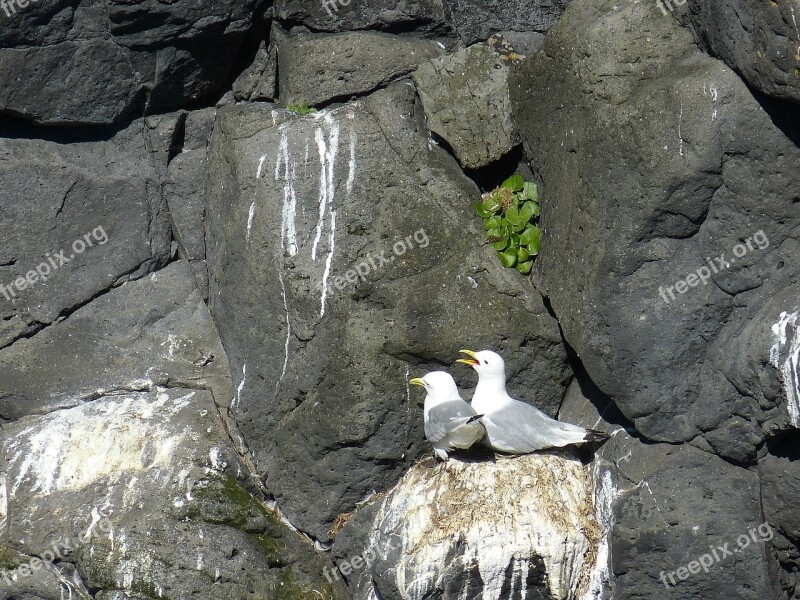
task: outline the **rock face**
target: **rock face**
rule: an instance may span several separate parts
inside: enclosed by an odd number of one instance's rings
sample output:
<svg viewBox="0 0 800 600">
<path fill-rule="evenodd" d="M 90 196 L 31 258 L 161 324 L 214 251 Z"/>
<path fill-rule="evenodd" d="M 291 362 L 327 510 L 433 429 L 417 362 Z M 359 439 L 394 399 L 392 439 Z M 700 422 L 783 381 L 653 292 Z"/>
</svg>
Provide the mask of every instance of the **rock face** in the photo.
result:
<svg viewBox="0 0 800 600">
<path fill-rule="evenodd" d="M 508 56 L 500 56 L 487 45 L 476 45 L 465 50 L 421 65 L 414 73 L 414 81 L 427 116 L 428 127 L 447 141 L 461 164 L 467 168 L 474 169 L 485 166 L 507 154 L 518 141 L 511 119 L 511 107 L 508 88 Z M 480 82 L 476 88 L 475 82 Z"/>
<path fill-rule="evenodd" d="M 183 115 L 174 123 L 173 133 L 183 133 L 172 152 L 173 156 L 165 162 L 166 172 L 163 187 L 164 194 L 169 210 L 174 237 L 179 245 L 181 256 L 187 259 L 195 277 L 196 284 L 206 299 L 208 292 L 208 277 L 205 259 L 205 193 L 208 183 L 207 147 L 217 110 L 210 108 Z"/>
<path fill-rule="evenodd" d="M 40 583 L 38 570 L 30 557 L 47 555 L 48 549 L 58 547 L 57 562 L 71 562 L 81 577 L 60 579 L 54 590 L 61 587 L 87 599 L 89 589 L 132 591 L 147 597 L 188 597 L 205 592 L 213 584 L 215 598 L 238 598 L 247 586 L 260 598 L 275 597 L 282 585 L 293 585 L 309 598 L 311 581 L 330 594 L 318 571 L 312 580 L 303 572 L 314 562 L 312 550 L 236 483 L 237 456 L 224 448 L 230 443 L 216 416 L 216 408 L 209 392 L 177 388 L 102 397 L 94 402 L 41 417 L 25 418 L 7 429 L 5 451 L 9 457 L 8 495 L 13 507 L 7 536 L 15 542 L 9 559 L 19 566 L 11 570 L 10 584 L 0 583 L 5 598 L 33 592 Z M 25 576 L 24 565 L 29 564 L 34 572 Z"/>
<path fill-rule="evenodd" d="M 1 0 L 0 15 L 0 320 L 0 600 L 189 600 L 487 600 L 800 599 L 800 452 L 800 238 L 800 131 L 796 112 L 798 35 L 792 3 L 605 0 L 461 0 L 187 1 Z M 422 393 L 407 382 L 432 370 L 450 370 L 467 400 L 476 381 L 474 370 L 454 363 L 460 349 L 495 349 L 506 359 L 509 393 L 561 420 L 609 433 L 605 443 L 508 458 L 478 447 L 436 463 L 423 436 Z M 473 204 L 516 171 L 538 184 L 543 244 L 530 277 L 502 267 Z"/>
<path fill-rule="evenodd" d="M 276 18 L 281 22 L 302 25 L 314 31 L 335 32 L 358 30 L 399 31 L 415 30 L 423 35 L 427 34 L 446 33 L 450 29 L 446 23 L 445 10 L 441 0 L 405 0 L 399 3 L 392 0 L 368 0 L 361 2 L 338 0 L 331 2 L 307 2 L 303 0 L 276 0 L 274 9 Z"/>
<path fill-rule="evenodd" d="M 689 0 L 687 19 L 698 33 L 700 38 L 713 55 L 717 56 L 738 73 L 753 87 L 770 96 L 800 103 L 800 30 L 798 23 L 800 8 L 791 2 L 779 3 L 765 3 L 754 0 L 727 0 L 722 2 L 708 3 L 697 0 Z"/>
<path fill-rule="evenodd" d="M 324 2 L 307 2 L 300 0 L 276 0 L 275 13 L 277 19 L 286 24 L 301 25 L 313 31 L 336 32 L 355 30 L 374 30 L 390 32 L 412 32 L 421 37 L 457 38 L 463 45 L 470 45 L 488 38 L 495 33 L 508 31 L 545 33 L 550 29 L 565 10 L 570 0 L 517 0 L 502 2 L 498 0 L 414 0 L 398 2 L 383 0 L 331 0 Z"/>
<path fill-rule="evenodd" d="M 569 0 L 513 0 L 509 1 L 493 0 L 479 0 L 474 2 L 466 0 L 443 0 L 450 15 L 450 21 L 457 32 L 459 37 L 464 44 L 471 44 L 489 38 L 492 34 L 505 31 L 545 33 L 553 26 L 569 4 Z"/>
<path fill-rule="evenodd" d="M 800 515 L 798 515 L 797 504 L 792 500 L 800 490 L 800 473 L 796 441 L 796 436 L 789 436 L 775 448 L 772 454 L 765 457 L 759 464 L 758 473 L 761 479 L 761 499 L 765 521 L 770 524 L 774 532 L 773 546 L 776 558 L 782 568 L 775 570 L 775 579 L 779 580 L 781 587 L 789 590 L 798 589 L 797 565 L 800 560 L 798 545 L 800 538 Z"/>
<path fill-rule="evenodd" d="M 226 358 L 213 324 L 185 263 L 176 263 L 149 277 L 120 287 L 31 339 L 28 346 L 18 342 L 5 351 L 6 418 L 17 419 L 4 427 L 2 494 L 5 517 L 0 525 L 4 545 L 0 597 L 56 597 L 67 593 L 89 599 L 89 590 L 114 590 L 137 597 L 187 597 L 204 593 L 213 584 L 216 598 L 239 598 L 246 587 L 259 598 L 276 597 L 280 588 L 300 599 L 336 591 L 323 580 L 311 547 L 243 487 L 246 469 L 234 449 L 226 422 L 220 419 L 218 398 L 230 398 L 230 379 Z M 49 380 L 44 367 L 63 374 L 56 382 Z M 159 298 L 160 305 L 144 299 Z"/>
<path fill-rule="evenodd" d="M 221 88 L 230 74 L 248 34 L 254 26 L 267 27 L 262 18 L 268 5 L 261 0 L 248 0 L 244 2 L 207 2 L 143 3 L 111 2 L 104 9 L 91 2 L 36 2 L 22 8 L 12 2 L 0 34 L 0 68 L 4 93 L 0 97 L 0 112 L 44 124 L 105 124 L 116 123 L 145 109 L 149 112 L 174 109 L 213 93 Z M 15 75 L 23 71 L 32 73 L 31 77 L 19 79 Z"/>
<path fill-rule="evenodd" d="M 691 37 L 673 19 L 654 18 L 655 6 L 583 2 L 571 8 L 546 40 L 542 54 L 522 63 L 511 79 L 512 98 L 525 144 L 543 184 L 542 221 L 546 243 L 535 267 L 535 278 L 549 298 L 566 337 L 593 380 L 651 441 L 692 442 L 736 461 L 753 461 L 768 435 L 791 427 L 790 416 L 796 412 L 796 375 L 783 373 L 785 392 L 781 391 L 779 370 L 797 354 L 791 315 L 797 310 L 798 278 L 796 211 L 800 177 L 800 153 L 777 108 L 767 113 L 731 69 L 693 49 Z"/>
<path fill-rule="evenodd" d="M 771 597 L 770 573 L 772 560 L 768 545 L 775 534 L 761 516 L 757 475 L 697 450 L 688 448 L 663 462 L 656 471 L 648 473 L 641 484 L 617 501 L 611 539 L 612 569 L 617 577 L 614 598 L 657 597 L 677 600 L 689 597 L 724 597 L 754 599 Z"/>
<path fill-rule="evenodd" d="M 38 139 L 26 136 L 0 139 L 0 165 L 4 186 L 0 216 L 5 242 L 0 249 L 0 346 L 4 346 L 53 322 L 62 315 L 86 303 L 111 286 L 161 268 L 170 258 L 169 222 L 163 197 L 158 193 L 158 175 L 141 143 L 145 124 L 138 120 L 106 141 L 71 141 L 75 136 L 63 132 Z"/>
<path fill-rule="evenodd" d="M 477 189 L 460 171 L 452 158 L 427 140 L 419 105 L 411 85 L 399 84 L 360 101 L 303 118 L 267 107 L 234 107 L 221 109 L 210 152 L 211 182 L 208 217 L 208 257 L 211 280 L 210 305 L 232 363 L 236 390 L 232 409 L 267 487 L 290 520 L 313 537 L 328 541 L 334 520 L 372 492 L 386 488 L 422 452 L 421 413 L 407 384 L 408 377 L 452 363 L 461 347 L 500 346 L 507 356 L 513 389 L 527 398 L 554 414 L 570 375 L 556 322 L 524 279 L 500 268 L 490 248 L 481 246 L 480 222 L 462 209 L 478 199 Z"/>
<path fill-rule="evenodd" d="M 281 44 L 278 56 L 279 66 L 281 103 L 285 105 L 297 105 L 303 102 L 314 105 L 335 99 L 348 100 L 353 96 L 370 92 L 408 74 L 419 64 L 439 55 L 442 50 L 436 43 L 385 34 L 366 32 L 353 32 L 334 35 L 310 35 L 290 36 Z"/>
<path fill-rule="evenodd" d="M 55 410 L 81 405 L 85 401 L 112 393 L 132 392 L 157 386 L 180 385 L 189 388 L 202 387 L 212 389 L 221 402 L 227 403 L 231 393 L 230 377 L 225 352 L 186 263 L 175 263 L 143 280 L 128 283 L 106 294 L 30 339 L 25 339 L 0 351 L 0 382 L 1 414 L 4 419 L 17 419 L 25 415 L 50 413 Z M 54 370 L 62 374 L 55 380 L 47 376 Z"/>
<path fill-rule="evenodd" d="M 589 591 L 590 574 L 597 558 L 596 548 L 602 532 L 595 513 L 593 471 L 568 452 L 557 452 L 491 461 L 466 462 L 455 459 L 431 468 L 421 465 L 414 466 L 378 505 L 365 547 L 357 555 L 370 562 L 349 578 L 355 581 L 356 598 L 372 598 L 373 581 L 381 598 L 418 600 L 431 597 L 458 598 L 514 599 L 529 596 L 547 598 L 578 598 Z M 347 571 L 344 561 L 340 561 L 336 575 Z M 347 561 L 355 567 L 359 561 Z"/>
</svg>

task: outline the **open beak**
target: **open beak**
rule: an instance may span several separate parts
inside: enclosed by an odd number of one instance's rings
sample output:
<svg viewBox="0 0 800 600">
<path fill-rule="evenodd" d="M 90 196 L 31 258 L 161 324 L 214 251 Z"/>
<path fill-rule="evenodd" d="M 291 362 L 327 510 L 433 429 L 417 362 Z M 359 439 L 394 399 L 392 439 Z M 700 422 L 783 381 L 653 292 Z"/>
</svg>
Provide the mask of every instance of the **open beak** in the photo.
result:
<svg viewBox="0 0 800 600">
<path fill-rule="evenodd" d="M 408 381 L 409 384 L 424 387 L 425 384 L 421 378 L 413 378 Z"/>
<path fill-rule="evenodd" d="M 459 352 L 467 355 L 471 358 L 465 358 L 457 359 L 456 362 L 466 364 L 473 367 L 480 364 L 479 360 L 477 360 L 475 352 L 468 350 L 460 350 Z"/>
</svg>

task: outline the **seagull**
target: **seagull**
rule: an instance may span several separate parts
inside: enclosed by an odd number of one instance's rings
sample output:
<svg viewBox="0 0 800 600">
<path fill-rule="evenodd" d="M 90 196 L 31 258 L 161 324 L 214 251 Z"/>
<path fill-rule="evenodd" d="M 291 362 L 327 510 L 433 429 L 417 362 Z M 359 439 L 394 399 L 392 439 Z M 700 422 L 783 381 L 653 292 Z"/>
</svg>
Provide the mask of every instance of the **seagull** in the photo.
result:
<svg viewBox="0 0 800 600">
<path fill-rule="evenodd" d="M 468 350 L 459 351 L 471 357 L 456 360 L 474 368 L 480 377 L 472 399 L 472 408 L 485 416 L 481 419 L 487 433 L 483 443 L 494 451 L 513 454 L 525 454 L 543 449 L 603 440 L 609 437 L 605 433 L 552 419 L 535 407 L 510 397 L 506 390 L 505 362 L 497 353 L 490 351 L 473 352 Z"/>
<path fill-rule="evenodd" d="M 424 403 L 424 428 L 426 439 L 432 443 L 436 456 L 442 460 L 447 460 L 449 451 L 457 449 L 466 449 L 482 439 L 486 432 L 480 420 L 483 415 L 478 415 L 468 403 L 461 398 L 454 380 L 449 373 L 441 371 L 428 372 L 424 377 L 409 379 L 410 384 L 424 387 L 427 393 Z"/>
</svg>

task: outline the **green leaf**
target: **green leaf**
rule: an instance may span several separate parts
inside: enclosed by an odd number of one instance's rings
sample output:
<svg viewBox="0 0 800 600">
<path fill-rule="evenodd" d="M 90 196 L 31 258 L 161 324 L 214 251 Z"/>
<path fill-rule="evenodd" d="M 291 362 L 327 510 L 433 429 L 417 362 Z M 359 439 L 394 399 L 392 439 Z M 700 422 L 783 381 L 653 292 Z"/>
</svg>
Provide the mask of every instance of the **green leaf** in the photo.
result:
<svg viewBox="0 0 800 600">
<path fill-rule="evenodd" d="M 500 227 L 502 220 L 502 218 L 498 216 L 492 216 L 484 219 L 484 226 L 486 230 L 490 230 L 495 229 Z"/>
<path fill-rule="evenodd" d="M 501 229 L 497 229 L 487 233 L 488 237 L 490 233 L 494 237 L 502 237 L 502 239 L 491 243 L 491 245 L 495 250 L 499 252 L 506 249 L 509 243 L 509 236 L 508 232 Z"/>
<path fill-rule="evenodd" d="M 517 258 L 520 263 L 525 261 L 528 260 L 529 256 L 530 256 L 528 251 L 525 248 L 519 247 L 517 249 Z"/>
<path fill-rule="evenodd" d="M 524 185 L 524 180 L 519 174 L 515 174 L 510 177 L 503 182 L 500 187 L 508 189 L 514 192 L 522 190 Z"/>
<path fill-rule="evenodd" d="M 475 207 L 477 214 L 482 218 L 486 219 L 494 216 L 494 212 L 487 211 L 483 208 L 483 204 L 478 202 Z"/>
<path fill-rule="evenodd" d="M 535 216 L 539 216 L 540 214 L 540 204 L 536 202 L 531 201 L 530 204 L 532 204 L 533 210 L 533 215 Z"/>
<path fill-rule="evenodd" d="M 532 182 L 524 182 L 522 194 L 526 199 L 538 202 L 538 190 L 536 184 Z"/>
<path fill-rule="evenodd" d="M 509 239 L 510 243 L 510 247 L 511 246 L 515 248 L 518 248 L 520 244 L 520 240 L 519 236 L 515 233 L 511 234 Z"/>
<path fill-rule="evenodd" d="M 520 243 L 526 246 L 533 243 L 537 238 L 538 234 L 535 232 L 539 229 L 534 226 L 527 226 L 520 236 Z"/>
<path fill-rule="evenodd" d="M 517 255 L 516 251 L 512 249 L 513 250 L 507 250 L 499 254 L 500 260 L 504 267 L 509 268 L 513 267 L 516 263 L 517 259 Z"/>
<path fill-rule="evenodd" d="M 531 255 L 537 255 L 540 249 L 541 235 L 541 230 L 537 227 L 533 227 L 534 230 L 533 239 L 527 246 L 529 251 Z"/>
<path fill-rule="evenodd" d="M 525 262 L 521 262 L 516 265 L 516 269 L 523 274 L 529 274 L 532 269 L 533 261 L 529 261 Z"/>
<path fill-rule="evenodd" d="M 529 201 L 523 204 L 519 212 L 519 218 L 522 224 L 527 224 L 531 219 L 534 214 L 534 203 Z"/>
<path fill-rule="evenodd" d="M 492 195 L 485 199 L 482 204 L 484 209 L 485 210 L 493 213 L 498 211 L 502 207 L 502 202 L 496 195 Z"/>
<path fill-rule="evenodd" d="M 507 220 L 509 224 L 513 226 L 517 225 L 520 221 L 520 217 L 518 207 L 511 205 L 506 211 L 504 215 L 505 220 Z"/>
</svg>

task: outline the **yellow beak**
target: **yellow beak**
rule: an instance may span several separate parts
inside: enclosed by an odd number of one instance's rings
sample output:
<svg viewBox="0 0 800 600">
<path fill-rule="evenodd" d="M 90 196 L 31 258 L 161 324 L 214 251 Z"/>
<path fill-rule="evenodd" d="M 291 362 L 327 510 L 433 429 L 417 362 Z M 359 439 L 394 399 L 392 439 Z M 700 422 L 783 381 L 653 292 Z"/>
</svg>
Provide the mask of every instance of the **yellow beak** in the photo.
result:
<svg viewBox="0 0 800 600">
<path fill-rule="evenodd" d="M 467 359 L 461 358 L 463 359 L 457 359 L 456 362 L 466 364 L 473 367 L 480 364 L 479 360 L 476 357 L 476 353 L 472 351 L 468 350 L 460 350 L 459 352 L 467 355 L 472 358 Z"/>
<path fill-rule="evenodd" d="M 408 381 L 409 384 L 424 387 L 425 384 L 421 378 L 413 378 Z"/>
</svg>

